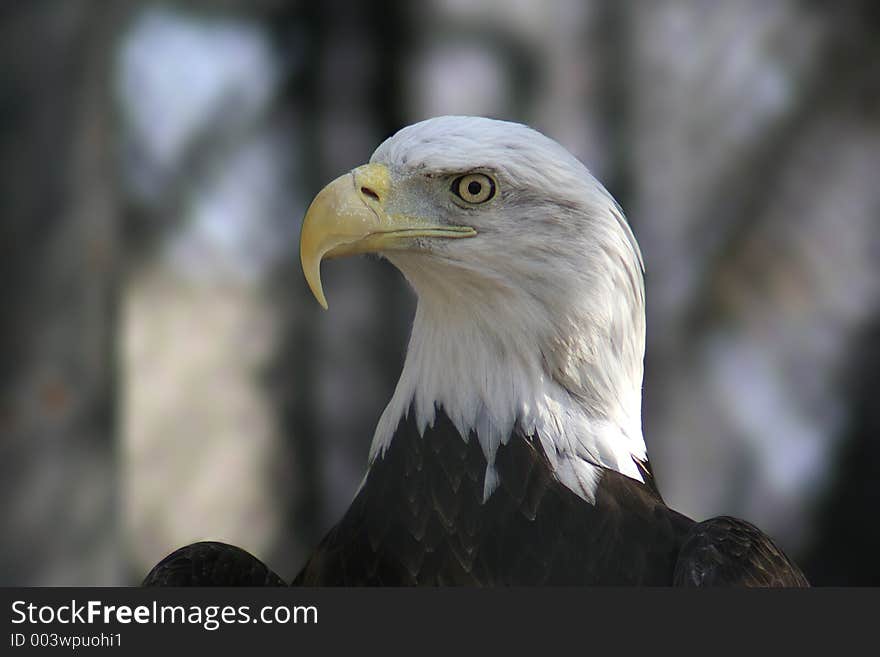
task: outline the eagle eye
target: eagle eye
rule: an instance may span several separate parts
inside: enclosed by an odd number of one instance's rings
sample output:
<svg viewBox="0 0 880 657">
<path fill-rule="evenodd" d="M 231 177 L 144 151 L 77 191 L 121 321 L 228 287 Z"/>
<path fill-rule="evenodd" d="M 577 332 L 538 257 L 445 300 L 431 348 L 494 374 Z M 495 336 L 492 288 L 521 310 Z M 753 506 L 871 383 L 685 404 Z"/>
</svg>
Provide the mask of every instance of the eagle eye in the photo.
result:
<svg viewBox="0 0 880 657">
<path fill-rule="evenodd" d="M 491 199 L 495 194 L 496 188 L 494 180 L 488 175 L 481 173 L 472 173 L 455 178 L 452 183 L 452 192 L 461 199 L 470 204 L 481 204 Z"/>
</svg>

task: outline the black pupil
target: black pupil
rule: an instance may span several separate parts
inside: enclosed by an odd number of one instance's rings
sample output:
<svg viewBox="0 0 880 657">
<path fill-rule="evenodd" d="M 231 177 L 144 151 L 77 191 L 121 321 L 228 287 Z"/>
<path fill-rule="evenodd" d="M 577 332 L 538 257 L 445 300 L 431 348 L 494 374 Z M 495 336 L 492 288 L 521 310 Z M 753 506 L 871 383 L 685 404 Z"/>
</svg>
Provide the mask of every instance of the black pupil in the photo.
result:
<svg viewBox="0 0 880 657">
<path fill-rule="evenodd" d="M 468 189 L 469 194 L 473 196 L 477 196 L 480 192 L 482 188 L 481 182 L 476 181 L 471 181 L 468 185 L 467 189 Z"/>
</svg>

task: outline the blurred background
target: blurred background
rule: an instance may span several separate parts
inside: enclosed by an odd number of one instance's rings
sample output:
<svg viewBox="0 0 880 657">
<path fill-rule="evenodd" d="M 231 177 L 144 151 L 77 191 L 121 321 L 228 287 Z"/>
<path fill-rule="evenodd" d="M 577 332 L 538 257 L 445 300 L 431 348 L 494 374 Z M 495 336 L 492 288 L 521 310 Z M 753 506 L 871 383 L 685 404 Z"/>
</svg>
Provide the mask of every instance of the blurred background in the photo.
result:
<svg viewBox="0 0 880 657">
<path fill-rule="evenodd" d="M 335 261 L 323 269 L 332 311 L 323 313 L 302 280 L 298 257 L 299 222 L 311 197 L 329 180 L 367 159 L 377 144 L 405 124 L 446 113 L 479 114 L 529 123 L 559 141 L 584 161 L 621 202 L 640 242 L 647 266 L 648 330 L 644 411 L 645 435 L 659 485 L 670 505 L 700 520 L 720 513 L 746 517 L 776 538 L 816 584 L 880 585 L 880 404 L 880 5 L 874 2 L 481 0 L 283 2 L 279 0 L 149 1 L 34 0 L 2 3 L 0 15 L 0 585 L 136 585 L 152 565 L 177 546 L 201 539 L 223 540 L 250 549 L 288 580 L 349 503 L 362 476 L 373 428 L 398 379 L 415 298 L 391 266 L 372 258 Z"/>
</svg>

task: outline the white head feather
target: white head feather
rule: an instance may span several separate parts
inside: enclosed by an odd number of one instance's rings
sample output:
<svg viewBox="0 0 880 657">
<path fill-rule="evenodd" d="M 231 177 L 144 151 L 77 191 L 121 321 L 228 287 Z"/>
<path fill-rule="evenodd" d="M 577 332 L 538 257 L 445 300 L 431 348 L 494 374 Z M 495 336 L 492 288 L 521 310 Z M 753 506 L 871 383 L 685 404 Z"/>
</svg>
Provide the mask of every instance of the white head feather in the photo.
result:
<svg viewBox="0 0 880 657">
<path fill-rule="evenodd" d="M 647 459 L 641 428 L 641 392 L 645 335 L 643 269 L 640 251 L 617 203 L 581 163 L 556 142 L 523 125 L 473 117 L 439 117 L 406 127 L 379 146 L 370 161 L 387 165 L 399 186 L 422 211 L 449 223 L 473 226 L 479 234 L 471 239 L 437 241 L 416 252 L 391 252 L 383 254 L 406 276 L 419 298 L 404 368 L 395 392 L 378 424 L 371 450 L 371 461 L 388 447 L 400 420 L 413 405 L 420 432 L 435 421 L 435 403 L 444 409 L 466 441 L 473 429 L 489 462 L 484 493 L 487 499 L 497 484 L 494 455 L 516 427 L 539 440 L 560 481 L 586 500 L 592 502 L 601 467 L 642 480 L 633 458 Z M 469 209 L 445 201 L 436 181 L 474 171 L 486 172 L 496 179 L 497 194 L 489 203 Z"/>
</svg>

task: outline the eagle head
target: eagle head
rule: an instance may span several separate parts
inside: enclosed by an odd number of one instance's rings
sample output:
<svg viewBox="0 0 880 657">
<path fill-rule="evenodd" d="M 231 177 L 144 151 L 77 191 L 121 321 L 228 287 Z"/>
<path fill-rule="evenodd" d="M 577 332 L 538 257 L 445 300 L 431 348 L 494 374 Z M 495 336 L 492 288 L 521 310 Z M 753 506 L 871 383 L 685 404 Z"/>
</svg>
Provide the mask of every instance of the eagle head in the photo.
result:
<svg viewBox="0 0 880 657">
<path fill-rule="evenodd" d="M 335 179 L 315 197 L 302 223 L 301 260 L 307 282 L 322 307 L 327 307 L 320 276 L 322 259 L 371 252 L 387 259 L 403 273 L 419 297 L 402 378 L 375 431 L 371 460 L 384 453 L 402 416 L 415 412 L 421 430 L 434 422 L 435 408 L 442 407 L 465 441 L 476 435 L 487 458 L 486 498 L 496 486 L 492 473 L 495 451 L 516 430 L 542 446 L 559 480 L 590 501 L 601 467 L 642 479 L 635 460 L 646 461 L 640 414 L 645 330 L 643 268 L 640 250 L 618 204 L 580 162 L 556 142 L 527 126 L 484 118 L 444 116 L 407 126 L 381 144 L 367 163 Z"/>
</svg>

